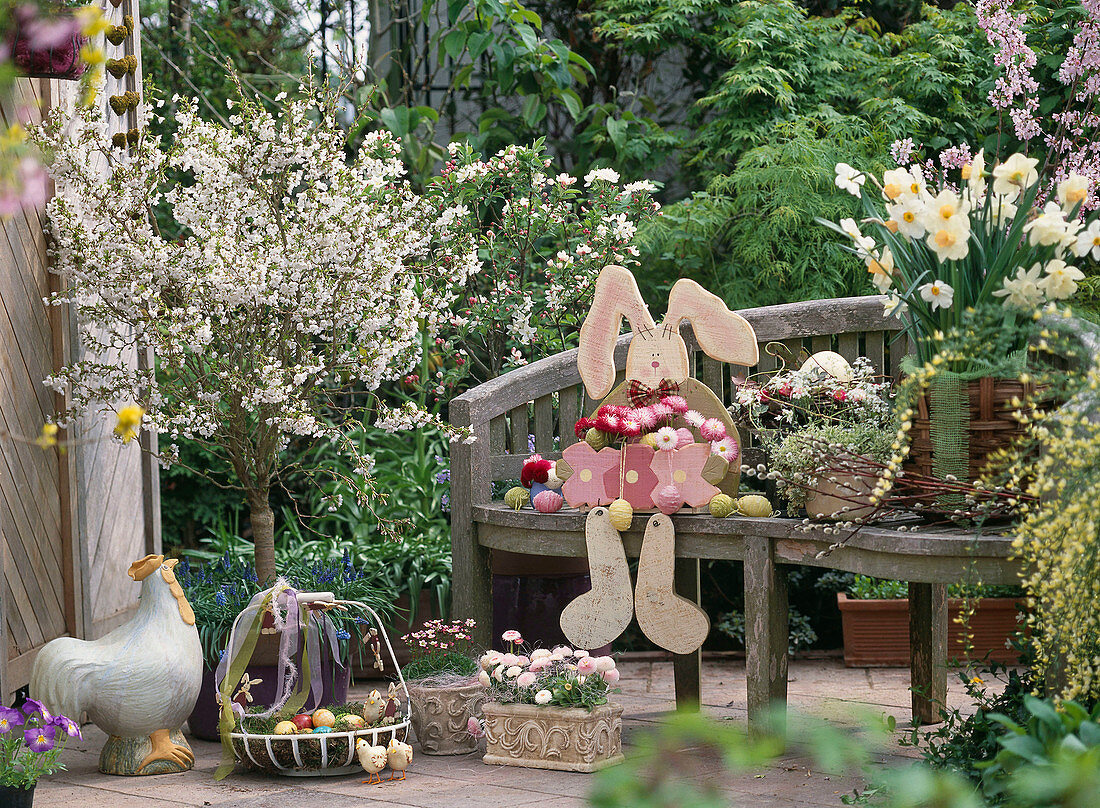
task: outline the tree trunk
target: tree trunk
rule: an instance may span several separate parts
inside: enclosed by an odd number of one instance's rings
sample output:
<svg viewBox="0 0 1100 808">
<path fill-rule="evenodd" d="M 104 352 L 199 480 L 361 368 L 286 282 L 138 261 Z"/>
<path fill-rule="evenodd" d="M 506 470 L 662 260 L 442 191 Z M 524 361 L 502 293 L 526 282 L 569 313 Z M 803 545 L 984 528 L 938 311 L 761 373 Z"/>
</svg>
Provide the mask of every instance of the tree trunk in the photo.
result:
<svg viewBox="0 0 1100 808">
<path fill-rule="evenodd" d="M 269 585 L 274 582 L 277 574 L 274 555 L 274 515 L 270 505 L 268 489 L 261 492 L 248 492 L 248 499 L 254 546 L 254 561 L 257 578 L 262 585 Z"/>
</svg>

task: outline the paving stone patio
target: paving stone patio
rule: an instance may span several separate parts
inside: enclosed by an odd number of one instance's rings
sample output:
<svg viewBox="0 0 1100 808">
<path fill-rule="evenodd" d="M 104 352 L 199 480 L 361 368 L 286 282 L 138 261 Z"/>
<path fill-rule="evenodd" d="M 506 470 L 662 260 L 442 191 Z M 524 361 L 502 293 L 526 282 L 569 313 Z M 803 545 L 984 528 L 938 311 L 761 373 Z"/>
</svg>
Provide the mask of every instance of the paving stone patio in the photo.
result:
<svg viewBox="0 0 1100 808">
<path fill-rule="evenodd" d="M 307 808 L 341 805 L 429 808 L 481 808 L 492 805 L 520 805 L 537 802 L 540 808 L 577 808 L 584 806 L 590 775 L 487 766 L 477 756 L 431 757 L 417 754 L 406 781 L 370 786 L 361 784 L 364 774 L 325 778 L 274 778 L 251 774 L 235 774 L 217 784 L 212 778 L 221 754 L 219 744 L 191 740 L 197 759 L 195 770 L 184 774 L 141 778 L 123 778 L 97 773 L 98 753 L 105 739 L 103 733 L 91 725 L 84 727 L 85 739 L 65 749 L 63 760 L 68 770 L 39 783 L 35 799 L 36 808 L 128 808 L 132 806 L 218 806 L 224 808 Z M 852 724 L 854 714 L 860 710 L 896 715 L 900 726 L 908 722 L 908 669 L 847 669 L 838 659 L 792 661 L 788 703 L 793 711 L 821 717 L 842 726 Z M 819 771 L 797 754 L 791 754 L 760 770 L 733 777 L 717 771 L 696 775 L 701 779 L 714 778 L 733 806 L 749 808 L 840 806 L 840 797 L 861 784 L 861 778 L 851 773 Z M 620 700 L 624 705 L 624 748 L 629 757 L 632 739 L 674 707 L 671 662 L 623 662 Z M 736 660 L 704 661 L 703 677 L 704 709 L 712 717 L 744 721 L 746 713 L 744 662 Z M 878 757 L 884 767 L 909 761 L 914 751 L 898 747 Z M 949 677 L 949 703 L 957 707 L 967 703 L 960 684 Z M 353 688 L 353 698 L 369 687 L 369 683 Z"/>
</svg>

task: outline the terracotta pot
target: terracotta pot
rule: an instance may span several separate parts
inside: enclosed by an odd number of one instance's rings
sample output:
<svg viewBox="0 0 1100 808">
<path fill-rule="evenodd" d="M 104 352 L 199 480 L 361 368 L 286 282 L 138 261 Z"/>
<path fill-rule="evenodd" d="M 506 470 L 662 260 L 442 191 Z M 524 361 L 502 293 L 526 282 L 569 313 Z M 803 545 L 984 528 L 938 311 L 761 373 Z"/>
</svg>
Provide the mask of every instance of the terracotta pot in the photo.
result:
<svg viewBox="0 0 1100 808">
<path fill-rule="evenodd" d="M 805 513 L 811 518 L 833 518 L 834 513 L 839 515 L 835 518 L 843 520 L 859 518 L 873 512 L 874 506 L 870 504 L 869 497 L 874 488 L 878 478 L 862 475 L 849 475 L 837 474 L 828 479 L 820 479 L 816 490 L 806 491 Z"/>
<path fill-rule="evenodd" d="M 845 665 L 849 667 L 902 667 L 910 664 L 908 599 L 855 599 L 838 592 L 837 599 L 842 619 Z M 1017 606 L 1026 603 L 1022 598 L 983 598 L 978 600 L 968 628 L 956 622 L 964 603 L 963 599 L 948 599 L 948 660 L 963 659 L 965 655 L 965 642 L 968 631 L 972 636 L 974 661 L 988 658 L 1008 665 L 1018 661 L 1018 652 L 1006 646 L 1006 641 L 1020 629 Z"/>
<path fill-rule="evenodd" d="M 615 704 L 600 705 L 590 712 L 581 708 L 572 708 L 488 702 L 482 708 L 485 720 L 487 752 L 483 759 L 488 764 L 508 765 L 564 771 L 592 772 L 622 761 L 621 739 L 623 707 Z"/>
<path fill-rule="evenodd" d="M 479 716 L 486 697 L 485 687 L 473 679 L 470 684 L 446 687 L 427 686 L 413 682 L 407 683 L 411 706 L 411 723 L 422 752 L 431 755 L 453 755 L 466 754 L 477 750 L 479 741 L 468 733 L 468 718 Z"/>
</svg>

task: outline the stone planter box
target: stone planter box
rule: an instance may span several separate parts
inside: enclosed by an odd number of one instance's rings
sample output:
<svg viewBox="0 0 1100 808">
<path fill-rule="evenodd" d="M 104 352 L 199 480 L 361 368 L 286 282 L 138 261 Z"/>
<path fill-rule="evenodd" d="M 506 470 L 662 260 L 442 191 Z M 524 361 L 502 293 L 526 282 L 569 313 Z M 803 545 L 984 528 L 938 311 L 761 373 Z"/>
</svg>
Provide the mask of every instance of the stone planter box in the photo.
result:
<svg viewBox="0 0 1100 808">
<path fill-rule="evenodd" d="M 483 705 L 487 751 L 483 759 L 488 764 L 508 765 L 564 771 L 592 772 L 622 761 L 621 740 L 623 707 L 615 704 L 601 705 L 590 712 L 585 709 L 488 702 Z"/>
<path fill-rule="evenodd" d="M 425 686 L 415 682 L 407 682 L 411 706 L 411 719 L 416 738 L 422 752 L 429 755 L 456 755 L 474 752 L 478 747 L 478 739 L 469 734 L 468 719 L 479 715 L 486 698 L 486 689 L 474 679 L 470 684 L 462 686 L 440 687 Z"/>
<path fill-rule="evenodd" d="M 908 599 L 854 599 L 838 592 L 837 599 L 841 613 L 844 644 L 844 662 L 847 667 L 904 667 L 910 664 Z M 983 598 L 978 601 L 968 629 L 973 636 L 973 659 L 980 660 L 988 657 L 994 661 L 1010 664 L 1018 661 L 1017 651 L 1006 646 L 1006 640 L 1019 630 L 1017 605 L 1024 605 L 1023 599 L 1007 598 Z M 948 599 L 948 660 L 964 659 L 966 627 L 955 622 L 965 601 L 959 599 Z"/>
</svg>

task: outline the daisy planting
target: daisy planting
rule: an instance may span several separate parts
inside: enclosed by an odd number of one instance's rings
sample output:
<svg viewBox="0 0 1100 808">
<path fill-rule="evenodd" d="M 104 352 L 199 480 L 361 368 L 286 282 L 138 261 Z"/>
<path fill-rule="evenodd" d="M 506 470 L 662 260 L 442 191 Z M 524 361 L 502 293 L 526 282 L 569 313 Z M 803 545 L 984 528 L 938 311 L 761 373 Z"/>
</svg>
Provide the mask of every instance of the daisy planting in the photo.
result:
<svg viewBox="0 0 1100 808">
<path fill-rule="evenodd" d="M 486 687 L 490 701 L 505 704 L 531 704 L 543 706 L 580 707 L 589 710 L 606 703 L 619 674 L 612 657 L 594 657 L 584 650 L 576 650 L 562 646 L 550 652 L 543 649 L 534 649 L 527 655 L 519 657 L 522 663 L 509 668 L 500 676 L 487 676 L 488 683 Z"/>
<path fill-rule="evenodd" d="M 858 175 L 878 188 L 879 194 L 861 194 L 863 219 L 820 222 L 845 237 L 845 249 L 863 259 L 877 289 L 890 297 L 886 312 L 902 318 L 922 364 L 935 354 L 932 337 L 962 326 L 965 312 L 990 304 L 1005 306 L 1005 327 L 1019 336 L 1018 348 L 1023 348 L 1020 320 L 1046 301 L 1067 299 L 1078 291 L 1079 270 L 1067 263 L 1070 256 L 1100 255 L 1100 225 L 1096 214 L 1084 215 L 1095 207 L 1090 179 L 1083 173 L 1065 172 L 1054 179 L 1040 180 L 1039 159 L 1018 152 L 989 168 L 983 150 L 973 155 L 965 144 L 940 153 L 941 171 L 933 161 L 887 170 L 880 179 L 870 174 Z M 855 170 L 845 164 L 837 165 L 837 185 L 855 182 Z"/>
<path fill-rule="evenodd" d="M 739 455 L 739 449 L 736 442 L 731 437 L 727 437 L 711 443 L 711 453 L 720 457 L 731 464 L 737 460 Z"/>
<path fill-rule="evenodd" d="M 676 431 L 671 427 L 661 427 L 655 434 L 657 448 L 662 451 L 671 451 L 677 448 L 679 444 L 679 439 Z"/>
<path fill-rule="evenodd" d="M 699 428 L 701 436 L 706 440 L 712 442 L 721 440 L 727 437 L 725 424 L 720 419 L 714 418 L 706 419 Z"/>
</svg>

